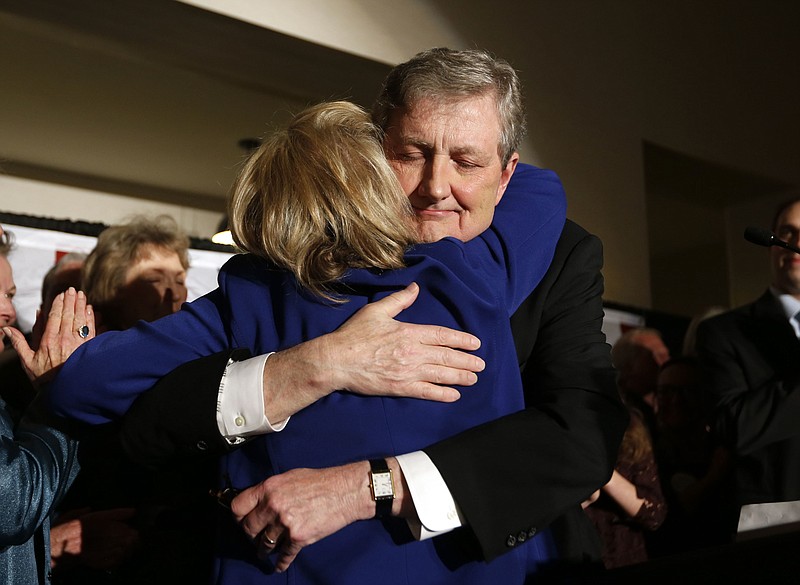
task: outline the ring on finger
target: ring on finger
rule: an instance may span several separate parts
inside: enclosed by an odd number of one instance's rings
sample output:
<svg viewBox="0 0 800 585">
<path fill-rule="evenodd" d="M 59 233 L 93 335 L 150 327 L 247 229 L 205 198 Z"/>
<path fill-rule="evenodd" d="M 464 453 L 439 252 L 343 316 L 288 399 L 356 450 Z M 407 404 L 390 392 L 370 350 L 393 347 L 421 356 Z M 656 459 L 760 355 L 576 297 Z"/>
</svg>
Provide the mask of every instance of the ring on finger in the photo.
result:
<svg viewBox="0 0 800 585">
<path fill-rule="evenodd" d="M 78 334 L 82 339 L 86 339 L 89 335 L 90 334 L 90 330 L 88 326 L 84 324 L 84 325 L 80 327 L 76 330 Z"/>
</svg>

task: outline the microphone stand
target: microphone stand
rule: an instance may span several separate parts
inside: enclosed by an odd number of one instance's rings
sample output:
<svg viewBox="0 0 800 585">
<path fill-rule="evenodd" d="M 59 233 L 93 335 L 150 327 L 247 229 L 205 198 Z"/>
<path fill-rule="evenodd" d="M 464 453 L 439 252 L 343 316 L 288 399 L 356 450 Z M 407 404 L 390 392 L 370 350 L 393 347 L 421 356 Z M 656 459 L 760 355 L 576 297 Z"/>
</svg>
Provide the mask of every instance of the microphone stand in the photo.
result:
<svg viewBox="0 0 800 585">
<path fill-rule="evenodd" d="M 797 254 L 800 254 L 800 248 L 778 238 L 774 233 L 769 230 L 752 226 L 745 228 L 744 238 L 748 241 L 757 245 L 768 247 L 775 246 L 781 247 L 791 251 Z"/>
</svg>

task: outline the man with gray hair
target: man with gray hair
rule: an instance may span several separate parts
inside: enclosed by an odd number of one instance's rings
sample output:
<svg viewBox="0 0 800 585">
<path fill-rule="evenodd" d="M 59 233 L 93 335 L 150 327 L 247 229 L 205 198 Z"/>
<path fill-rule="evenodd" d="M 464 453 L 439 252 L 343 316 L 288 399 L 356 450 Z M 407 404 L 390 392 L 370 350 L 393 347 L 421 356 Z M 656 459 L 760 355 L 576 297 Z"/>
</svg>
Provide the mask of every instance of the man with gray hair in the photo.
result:
<svg viewBox="0 0 800 585">
<path fill-rule="evenodd" d="M 286 571 L 301 550 L 357 519 L 386 514 L 407 518 L 423 539 L 434 534 L 443 565 L 454 558 L 448 548 L 466 546 L 472 561 L 491 561 L 507 551 L 524 547 L 531 551 L 557 544 L 559 558 L 574 560 L 597 558 L 596 538 L 579 504 L 609 479 L 628 417 L 616 391 L 608 346 L 602 333 L 602 250 L 599 240 L 568 220 L 544 280 L 511 319 L 525 390 L 525 409 L 442 440 L 422 451 L 334 468 L 293 470 L 269 478 L 233 499 L 232 512 L 263 554 L 277 553 L 274 567 Z M 406 290 L 367 307 L 335 332 L 281 352 L 237 362 L 225 354 L 187 364 L 162 381 L 156 391 L 144 395 L 127 418 L 124 434 L 131 452 L 190 454 L 201 444 L 204 451 L 221 451 L 253 435 L 272 431 L 286 417 L 275 414 L 273 399 L 277 394 L 348 388 L 361 394 L 401 396 L 449 401 L 459 397 L 451 385 L 470 386 L 481 366 L 457 349 L 476 349 L 471 340 L 446 330 L 402 323 L 392 319 L 416 297 Z M 482 51 L 435 49 L 420 54 L 391 71 L 374 109 L 374 120 L 384 130 L 386 155 L 414 209 L 421 241 L 434 241 L 450 236 L 467 242 L 487 229 L 510 180 L 528 190 L 542 190 L 557 179 L 552 173 L 529 167 L 517 171 L 518 147 L 525 129 L 519 82 L 512 67 Z M 155 440 L 144 420 L 181 403 L 206 422 L 170 430 L 169 440 Z M 369 488 L 387 477 L 388 501 Z M 87 415 L 65 401 L 61 412 L 89 420 Z M 218 420 L 208 416 L 219 399 Z M 258 421 L 244 428 L 233 421 Z M 388 536 L 399 538 L 393 521 Z M 458 579 L 458 565 L 453 565 L 451 578 Z M 243 415 L 242 404 L 256 405 Z M 405 577 L 386 574 L 387 582 Z"/>
</svg>

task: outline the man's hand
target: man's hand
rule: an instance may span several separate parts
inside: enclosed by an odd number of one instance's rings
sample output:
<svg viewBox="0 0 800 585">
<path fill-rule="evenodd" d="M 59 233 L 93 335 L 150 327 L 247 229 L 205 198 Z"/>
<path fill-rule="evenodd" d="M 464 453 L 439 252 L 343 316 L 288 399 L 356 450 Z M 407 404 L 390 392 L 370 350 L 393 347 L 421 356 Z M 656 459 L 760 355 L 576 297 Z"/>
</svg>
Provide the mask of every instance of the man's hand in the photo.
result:
<svg viewBox="0 0 800 585">
<path fill-rule="evenodd" d="M 327 341 L 328 364 L 337 380 L 336 386 L 361 394 L 411 397 L 446 402 L 456 401 L 461 395 L 449 385 L 472 386 L 477 380 L 476 372 L 484 370 L 485 363 L 478 357 L 458 350 L 474 351 L 480 347 L 480 340 L 473 335 L 439 326 L 402 323 L 394 319 L 399 313 L 413 304 L 419 292 L 418 284 L 413 283 L 405 289 L 363 308 L 331 335 L 320 339 Z"/>
<path fill-rule="evenodd" d="M 338 467 L 322 469 L 296 469 L 271 477 L 239 494 L 230 505 L 235 518 L 245 532 L 254 542 L 261 557 L 274 552 L 278 554 L 275 564 L 276 571 L 283 572 L 288 568 L 302 548 L 336 532 L 354 521 L 374 517 L 375 509 L 368 486 L 369 463 L 363 461 Z"/>
<path fill-rule="evenodd" d="M 477 380 L 477 374 L 486 367 L 482 359 L 466 352 L 480 348 L 480 340 L 473 335 L 440 326 L 403 323 L 393 319 L 417 299 L 419 287 L 413 283 L 406 288 L 362 308 L 336 331 L 272 355 L 267 362 L 264 371 L 264 386 L 265 412 L 270 421 L 281 421 L 336 389 L 345 389 L 362 395 L 407 397 L 446 402 L 458 400 L 461 394 L 450 385 L 472 386 Z"/>
<path fill-rule="evenodd" d="M 47 321 L 39 347 L 35 352 L 31 349 L 22 333 L 14 328 L 4 326 L 3 331 L 9 337 L 14 348 L 17 352 L 27 375 L 32 382 L 37 385 L 50 380 L 71 354 L 82 344 L 93 338 L 95 334 L 94 316 L 91 305 L 87 304 L 85 295 L 82 291 L 76 292 L 74 288 L 69 288 L 66 292 L 58 295 L 52 305 L 49 316 L 38 315 L 36 327 L 43 318 Z"/>
</svg>

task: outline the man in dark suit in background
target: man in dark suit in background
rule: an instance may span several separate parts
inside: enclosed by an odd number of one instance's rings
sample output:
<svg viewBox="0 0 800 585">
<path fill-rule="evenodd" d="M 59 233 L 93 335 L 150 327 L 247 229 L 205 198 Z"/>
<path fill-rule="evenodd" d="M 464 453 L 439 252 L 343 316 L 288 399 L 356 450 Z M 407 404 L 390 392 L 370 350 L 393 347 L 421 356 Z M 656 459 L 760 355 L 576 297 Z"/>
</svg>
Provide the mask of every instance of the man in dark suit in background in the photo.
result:
<svg viewBox="0 0 800 585">
<path fill-rule="evenodd" d="M 444 530 L 459 529 L 478 556 L 488 561 L 530 539 L 542 528 L 551 526 L 559 547 L 559 557 L 573 562 L 599 558 L 598 540 L 579 504 L 609 479 L 628 415 L 618 396 L 609 351 L 602 330 L 602 247 L 600 241 L 569 220 L 564 228 L 551 265 L 542 283 L 513 316 L 512 325 L 525 388 L 526 409 L 480 426 L 426 448 L 423 454 L 434 466 L 461 514 Z M 140 398 L 126 418 L 123 435 L 130 452 L 145 460 L 157 461 L 167 454 L 189 455 L 200 450 L 221 453 L 239 438 L 229 435 L 224 441 L 214 415 L 222 378 L 226 393 L 230 390 L 232 365 L 228 355 L 218 355 L 183 366 L 162 381 L 157 390 Z M 317 382 L 315 373 L 327 370 L 346 371 L 360 387 L 391 382 L 399 388 L 397 394 L 421 397 L 420 390 L 436 393 L 438 388 L 419 380 L 441 384 L 465 384 L 453 377 L 438 378 L 443 369 L 429 366 L 403 373 L 402 379 L 391 380 L 366 362 L 385 345 L 400 346 L 394 327 L 403 327 L 383 311 L 373 312 L 370 318 L 351 324 L 346 332 L 338 331 L 307 344 L 271 356 L 263 367 L 263 393 L 266 398 L 269 386 L 290 384 L 296 392 Z M 441 164 L 436 144 L 423 135 L 410 142 L 420 149 L 426 183 L 452 188 L 440 177 L 441 165 L 460 165 L 461 151 L 448 153 L 451 160 Z M 423 59 L 441 60 L 442 67 L 468 67 L 480 52 L 429 52 Z M 406 105 L 385 90 L 381 97 L 387 117 L 375 119 L 386 131 L 392 113 Z M 143 420 L 162 418 L 161 431 L 156 439 Z M 415 491 L 410 487 L 417 513 L 428 491 L 427 487 Z M 288 537 L 278 546 L 295 553 L 304 545 Z M 404 63 L 394 70 L 394 76 L 414 76 L 414 68 Z M 465 186 L 480 182 L 479 176 L 460 169 Z M 457 225 L 432 235 L 436 237 L 459 236 Z M 432 365 L 450 362 L 455 354 L 437 355 Z M 166 418 L 177 405 L 190 416 Z M 252 391 L 262 393 L 262 375 L 259 369 Z M 407 469 L 395 467 L 396 480 L 405 483 Z M 454 91 L 441 99 L 471 99 Z M 424 197 L 416 191 L 408 193 L 416 206 Z M 412 354 L 420 340 L 412 339 L 405 345 Z M 430 122 L 423 119 L 419 126 L 425 130 Z M 270 525 L 270 535 L 274 539 L 276 526 Z M 326 350 L 320 353 L 318 343 L 325 343 Z M 477 135 L 487 130 L 480 127 L 473 130 Z M 368 339 L 356 345 L 354 339 Z M 497 124 L 489 119 L 487 128 Z"/>
<path fill-rule="evenodd" d="M 711 375 L 716 430 L 735 455 L 735 500 L 738 507 L 731 514 L 731 527 L 735 528 L 740 505 L 800 499 L 800 367 L 800 325 L 797 320 L 800 309 L 800 254 L 773 245 L 769 250 L 771 274 L 770 288 L 754 302 L 702 322 L 698 329 L 697 344 L 699 356 Z M 774 218 L 773 229 L 779 238 L 796 246 L 800 243 L 800 197 L 779 206 Z"/>
</svg>

